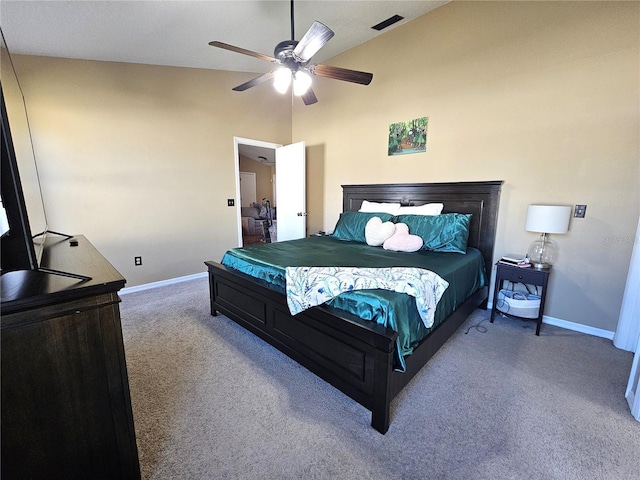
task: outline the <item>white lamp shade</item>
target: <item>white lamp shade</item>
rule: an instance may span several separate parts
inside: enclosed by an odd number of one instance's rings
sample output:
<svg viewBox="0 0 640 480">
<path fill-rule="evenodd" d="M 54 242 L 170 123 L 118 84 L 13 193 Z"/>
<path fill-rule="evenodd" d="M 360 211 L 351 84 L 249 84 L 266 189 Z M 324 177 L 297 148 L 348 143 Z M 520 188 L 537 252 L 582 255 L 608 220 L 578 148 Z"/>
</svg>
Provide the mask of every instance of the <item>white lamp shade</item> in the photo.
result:
<svg viewBox="0 0 640 480">
<path fill-rule="evenodd" d="M 567 233 L 571 214 L 571 206 L 543 205 L 531 205 L 528 207 L 525 228 L 528 231 L 543 233 L 562 234 Z"/>
</svg>

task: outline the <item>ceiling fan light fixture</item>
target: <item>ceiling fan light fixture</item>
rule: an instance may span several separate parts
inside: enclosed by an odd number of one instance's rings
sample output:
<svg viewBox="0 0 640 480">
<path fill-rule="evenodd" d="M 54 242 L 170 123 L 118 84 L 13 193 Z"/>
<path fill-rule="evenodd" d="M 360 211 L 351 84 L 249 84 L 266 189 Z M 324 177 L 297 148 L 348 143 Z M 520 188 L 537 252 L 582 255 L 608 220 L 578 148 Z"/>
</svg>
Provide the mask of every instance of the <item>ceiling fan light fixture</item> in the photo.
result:
<svg viewBox="0 0 640 480">
<path fill-rule="evenodd" d="M 301 96 L 305 94 L 312 84 L 312 80 L 309 74 L 305 72 L 299 70 L 294 74 L 293 85 L 293 92 L 295 96 Z"/>
<path fill-rule="evenodd" d="M 219 41 L 210 41 L 209 45 L 215 47 L 253 57 L 273 64 L 280 65 L 280 69 L 274 69 L 233 88 L 232 91 L 244 91 L 257 85 L 273 80 L 274 89 L 283 95 L 289 90 L 289 86 L 293 83 L 293 94 L 300 97 L 305 106 L 315 104 L 318 100 L 311 86 L 312 82 L 311 75 L 364 85 L 370 85 L 374 74 L 327 65 L 309 64 L 310 60 L 335 34 L 330 28 L 318 21 L 314 21 L 310 27 L 299 41 L 295 41 L 294 14 L 294 0 L 291 0 L 291 40 L 286 40 L 277 44 L 272 57 Z M 397 21 L 395 16 L 385 22 Z"/>
<path fill-rule="evenodd" d="M 273 83 L 275 90 L 282 94 L 286 93 L 288 89 L 292 79 L 292 75 L 291 71 L 287 68 L 281 68 L 276 71 L 274 77 L 274 81 Z"/>
</svg>

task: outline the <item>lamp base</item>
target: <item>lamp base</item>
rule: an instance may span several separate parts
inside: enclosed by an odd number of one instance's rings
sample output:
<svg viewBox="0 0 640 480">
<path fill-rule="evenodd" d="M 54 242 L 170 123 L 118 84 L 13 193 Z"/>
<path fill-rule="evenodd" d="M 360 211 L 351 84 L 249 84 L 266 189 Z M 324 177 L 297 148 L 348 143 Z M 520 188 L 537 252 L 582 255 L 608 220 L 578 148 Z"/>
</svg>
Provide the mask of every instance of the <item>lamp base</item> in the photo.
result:
<svg viewBox="0 0 640 480">
<path fill-rule="evenodd" d="M 555 261 L 557 257 L 557 249 L 555 243 L 548 239 L 546 234 L 542 233 L 539 239 L 530 244 L 527 254 L 534 269 L 549 269 Z"/>
<path fill-rule="evenodd" d="M 531 261 L 531 264 L 532 268 L 539 270 L 544 270 L 549 269 L 553 266 L 551 264 L 547 263 L 535 262 Z"/>
</svg>

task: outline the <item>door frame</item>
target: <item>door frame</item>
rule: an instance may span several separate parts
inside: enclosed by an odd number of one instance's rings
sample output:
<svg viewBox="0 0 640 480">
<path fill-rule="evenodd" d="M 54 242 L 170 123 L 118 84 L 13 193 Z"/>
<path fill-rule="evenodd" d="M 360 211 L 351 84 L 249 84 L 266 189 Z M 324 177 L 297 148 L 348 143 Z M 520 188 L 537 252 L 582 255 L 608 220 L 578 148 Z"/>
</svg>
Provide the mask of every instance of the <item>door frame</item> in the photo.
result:
<svg viewBox="0 0 640 480">
<path fill-rule="evenodd" d="M 240 185 L 239 152 L 238 146 L 241 144 L 261 147 L 275 149 L 282 146 L 281 144 L 234 136 L 234 145 L 235 179 L 236 192 L 235 196 L 236 200 L 237 228 L 237 244 L 239 247 L 243 247 L 242 234 L 242 229 L 240 197 Z"/>
</svg>

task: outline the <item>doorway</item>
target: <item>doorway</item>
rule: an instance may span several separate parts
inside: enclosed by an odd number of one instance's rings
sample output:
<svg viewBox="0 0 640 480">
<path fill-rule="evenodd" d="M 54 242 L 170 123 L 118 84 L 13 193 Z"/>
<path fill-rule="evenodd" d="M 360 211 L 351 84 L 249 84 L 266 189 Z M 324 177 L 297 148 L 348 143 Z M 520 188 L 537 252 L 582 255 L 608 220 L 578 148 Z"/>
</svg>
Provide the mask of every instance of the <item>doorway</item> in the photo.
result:
<svg viewBox="0 0 640 480">
<path fill-rule="evenodd" d="M 255 167 L 244 168 L 244 170 L 251 170 L 255 172 L 264 172 L 269 166 L 268 186 L 265 186 L 265 180 L 264 175 L 258 174 L 256 181 L 256 187 L 255 202 L 261 206 L 264 201 L 268 200 L 271 207 L 276 207 L 275 188 L 272 178 L 275 174 L 275 150 L 282 145 L 279 144 L 246 138 L 234 137 L 235 170 L 236 180 L 236 198 L 242 198 L 242 192 L 240 176 L 241 168 L 240 169 L 241 162 L 245 165 L 249 162 L 257 164 Z M 240 201 L 238 207 L 238 245 L 242 247 L 245 243 L 243 240 L 243 230 L 242 207 L 247 207 L 244 201 Z M 256 240 L 252 237 L 251 242 Z"/>
<path fill-rule="evenodd" d="M 256 177 L 256 195 L 258 207 L 267 207 L 272 219 L 273 234 L 269 240 L 281 239 L 285 240 L 304 237 L 306 233 L 306 199 L 305 146 L 304 142 L 283 146 L 275 143 L 238 137 L 234 137 L 235 168 L 236 180 L 236 198 L 240 198 L 241 194 L 240 177 L 240 164 L 247 165 L 247 162 L 257 161 L 260 166 L 256 171 L 262 171 L 268 166 L 270 174 L 260 175 L 264 182 Z M 237 202 L 238 228 L 238 245 L 243 246 L 242 212 L 240 202 Z M 283 228 L 281 237 L 276 233 L 279 228 Z M 280 172 L 275 171 L 280 168 Z"/>
</svg>

